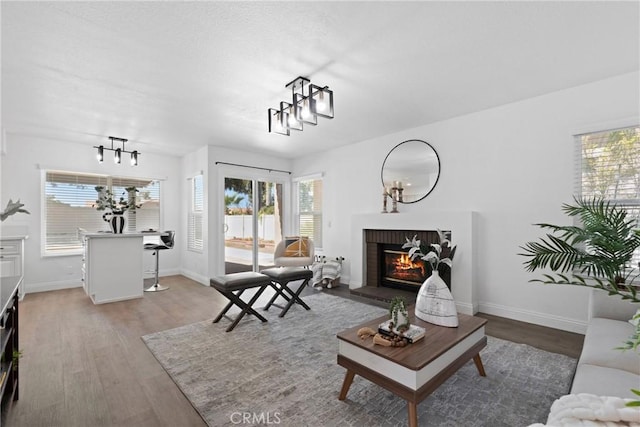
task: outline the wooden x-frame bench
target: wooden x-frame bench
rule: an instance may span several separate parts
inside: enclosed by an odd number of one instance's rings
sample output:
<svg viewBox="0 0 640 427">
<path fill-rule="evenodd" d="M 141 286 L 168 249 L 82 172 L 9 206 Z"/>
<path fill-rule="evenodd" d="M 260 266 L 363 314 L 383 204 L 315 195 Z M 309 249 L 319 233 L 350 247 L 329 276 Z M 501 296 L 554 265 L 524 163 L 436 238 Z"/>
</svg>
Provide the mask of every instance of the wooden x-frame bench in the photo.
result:
<svg viewBox="0 0 640 427">
<path fill-rule="evenodd" d="M 271 279 L 266 275 L 255 272 L 243 272 L 239 273 L 233 273 L 215 277 L 210 280 L 210 286 L 213 287 L 230 300 L 223 310 L 217 316 L 213 321 L 213 323 L 219 322 L 223 316 L 232 321 L 231 325 L 226 329 L 226 332 L 233 330 L 246 313 L 254 315 L 263 322 L 267 322 L 267 319 L 254 310 L 252 307 L 267 287 L 271 286 Z M 245 290 L 260 287 L 247 303 L 240 298 Z M 235 319 L 225 315 L 233 305 L 237 305 L 242 310 Z"/>
<path fill-rule="evenodd" d="M 311 308 L 300 298 L 300 294 L 314 274 L 311 270 L 301 267 L 276 267 L 262 270 L 262 273 L 270 278 L 272 286 L 276 292 L 264 308 L 266 311 L 273 305 L 283 309 L 278 317 L 284 317 L 293 304 L 297 303 L 302 306 L 307 310 Z M 299 281 L 304 280 L 295 291 L 289 286 L 289 282 Z M 284 298 L 287 304 L 283 307 L 274 303 L 278 297 Z"/>
</svg>

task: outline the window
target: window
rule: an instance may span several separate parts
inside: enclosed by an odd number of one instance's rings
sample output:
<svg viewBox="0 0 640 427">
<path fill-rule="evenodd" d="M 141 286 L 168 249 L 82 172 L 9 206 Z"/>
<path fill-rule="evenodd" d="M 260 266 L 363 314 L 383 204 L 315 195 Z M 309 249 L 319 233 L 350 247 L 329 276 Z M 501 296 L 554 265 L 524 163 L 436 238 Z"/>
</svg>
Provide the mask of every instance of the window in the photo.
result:
<svg viewBox="0 0 640 427">
<path fill-rule="evenodd" d="M 188 216 L 187 249 L 191 251 L 202 252 L 203 248 L 203 218 L 204 198 L 203 175 L 199 174 L 191 179 L 191 199 L 190 210 Z"/>
<path fill-rule="evenodd" d="M 322 179 L 301 179 L 298 183 L 298 220 L 299 234 L 310 238 L 314 243 L 314 247 L 318 248 L 322 248 L 322 210 L 323 188 Z"/>
<path fill-rule="evenodd" d="M 609 201 L 627 210 L 629 216 L 636 218 L 640 226 L 640 127 L 635 126 L 620 129 L 577 135 L 576 140 L 579 153 L 576 157 L 580 163 L 576 169 L 577 173 L 576 184 L 577 193 L 586 198 L 599 197 Z M 640 249 L 634 254 L 632 265 L 637 268 L 640 257 Z"/>
<path fill-rule="evenodd" d="M 111 189 L 116 196 L 126 195 L 125 187 L 135 186 L 139 190 L 136 196 L 136 201 L 140 208 L 127 212 L 127 231 L 139 231 L 147 229 L 159 229 L 160 217 L 159 213 L 160 195 L 158 181 L 146 179 L 113 177 L 93 174 L 82 174 L 60 171 L 45 171 L 44 176 L 43 201 L 44 213 L 43 217 L 44 255 L 66 255 L 79 254 L 83 246 L 77 229 L 81 228 L 90 231 L 108 230 L 107 223 L 102 220 L 103 212 L 96 210 L 94 206 L 97 197 L 96 186 L 104 186 Z"/>
<path fill-rule="evenodd" d="M 136 195 L 136 205 L 141 207 L 127 211 L 127 231 L 133 232 L 152 229 L 159 230 L 160 224 L 160 183 L 156 180 L 145 180 L 130 178 L 126 178 L 112 177 L 111 184 L 114 195 L 122 194 L 126 194 L 125 188 L 130 187 L 135 187 L 138 191 Z"/>
</svg>

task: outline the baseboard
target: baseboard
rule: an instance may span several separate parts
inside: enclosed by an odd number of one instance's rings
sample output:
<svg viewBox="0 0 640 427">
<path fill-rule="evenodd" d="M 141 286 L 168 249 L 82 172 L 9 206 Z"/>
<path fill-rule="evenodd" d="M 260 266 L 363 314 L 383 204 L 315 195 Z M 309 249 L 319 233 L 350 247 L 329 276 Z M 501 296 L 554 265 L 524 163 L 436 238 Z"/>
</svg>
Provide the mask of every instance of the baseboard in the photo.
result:
<svg viewBox="0 0 640 427">
<path fill-rule="evenodd" d="M 178 268 L 174 268 L 176 269 L 160 269 L 159 273 L 159 277 L 172 276 L 181 274 L 181 270 Z M 147 278 L 149 277 L 144 277 Z"/>
<path fill-rule="evenodd" d="M 54 282 L 28 283 L 25 284 L 25 294 L 58 290 L 68 289 L 73 288 L 82 287 L 83 285 L 81 281 L 58 281 Z"/>
<path fill-rule="evenodd" d="M 30 283 L 25 283 L 25 294 L 58 290 L 82 287 L 83 285 L 80 280 L 73 280 L 69 281 L 56 281 L 52 282 Z M 159 277 L 178 275 L 183 274 L 179 269 L 169 269 L 165 270 L 160 270 Z M 143 278 L 147 279 L 153 277 L 146 273 Z"/>
<path fill-rule="evenodd" d="M 555 316 L 543 313 L 533 311 L 518 309 L 496 304 L 480 302 L 478 306 L 478 311 L 488 314 L 515 320 L 552 328 L 580 334 L 585 334 L 587 327 L 587 322 L 560 316 Z"/>
<path fill-rule="evenodd" d="M 478 312 L 477 307 L 477 306 L 467 303 L 462 303 L 456 302 L 456 308 L 459 313 L 467 314 L 468 315 L 473 315 Z"/>
<path fill-rule="evenodd" d="M 182 269 L 179 274 L 180 274 L 186 277 L 199 283 L 204 286 L 209 286 L 210 280 L 208 277 L 202 275 L 188 270 Z"/>
</svg>

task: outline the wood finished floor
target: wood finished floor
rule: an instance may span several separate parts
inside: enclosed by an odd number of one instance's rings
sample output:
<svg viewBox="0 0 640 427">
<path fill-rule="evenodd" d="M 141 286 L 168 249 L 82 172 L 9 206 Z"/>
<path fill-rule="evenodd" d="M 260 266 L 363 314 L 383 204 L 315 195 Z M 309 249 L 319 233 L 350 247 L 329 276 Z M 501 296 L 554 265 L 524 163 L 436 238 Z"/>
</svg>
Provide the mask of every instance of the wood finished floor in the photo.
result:
<svg viewBox="0 0 640 427">
<path fill-rule="evenodd" d="M 203 286 L 182 276 L 163 277 L 160 282 L 171 287 L 169 291 L 146 293 L 139 299 L 95 306 L 80 288 L 30 294 L 20 303 L 20 349 L 24 351 L 20 364 L 20 400 L 14 404 L 6 420 L 7 426 L 206 426 L 201 418 L 149 351 L 140 336 L 212 318 L 226 303 L 226 299 L 211 288 Z M 582 335 L 574 334 L 482 314 L 488 319 L 487 334 L 576 357 L 582 348 Z M 323 291 L 369 303 L 366 299 L 351 296 L 346 285 Z M 317 292 L 309 288 L 304 294 Z M 260 300 L 270 297 L 265 293 Z"/>
</svg>

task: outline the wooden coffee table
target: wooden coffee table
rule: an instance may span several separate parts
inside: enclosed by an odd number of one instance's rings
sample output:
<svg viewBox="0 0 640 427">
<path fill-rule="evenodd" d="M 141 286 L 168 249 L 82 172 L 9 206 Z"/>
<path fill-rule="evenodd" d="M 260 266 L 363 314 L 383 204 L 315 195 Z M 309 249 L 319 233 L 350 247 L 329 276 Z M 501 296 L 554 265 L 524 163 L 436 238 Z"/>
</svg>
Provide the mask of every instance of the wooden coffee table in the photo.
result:
<svg viewBox="0 0 640 427">
<path fill-rule="evenodd" d="M 437 326 L 415 318 L 413 306 L 409 309 L 411 323 L 426 328 L 426 336 L 415 343 L 402 347 L 386 347 L 373 344 L 372 338 L 362 339 L 357 336 L 357 331 L 364 326 L 376 330 L 379 324 L 388 319 L 388 316 L 383 316 L 339 333 L 337 337 L 339 342 L 337 363 L 347 369 L 339 398 L 344 401 L 355 375 L 359 375 L 388 390 L 407 401 L 409 426 L 417 427 L 417 405 L 472 358 L 480 375 L 486 376 L 479 353 L 487 344 L 484 327 L 488 320 L 477 317 L 459 314 L 459 326 L 455 328 Z"/>
</svg>

